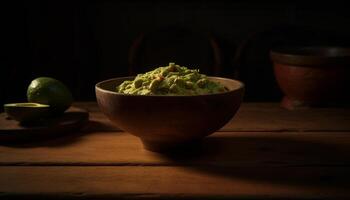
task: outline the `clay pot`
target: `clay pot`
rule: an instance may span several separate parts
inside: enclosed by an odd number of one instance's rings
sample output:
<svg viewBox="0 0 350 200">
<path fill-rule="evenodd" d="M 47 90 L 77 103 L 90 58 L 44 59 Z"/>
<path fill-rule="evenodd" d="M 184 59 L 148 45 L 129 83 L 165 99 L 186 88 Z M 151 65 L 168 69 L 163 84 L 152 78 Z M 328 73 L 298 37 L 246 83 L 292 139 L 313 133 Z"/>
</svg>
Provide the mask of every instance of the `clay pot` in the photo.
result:
<svg viewBox="0 0 350 200">
<path fill-rule="evenodd" d="M 345 102 L 349 99 L 349 91 L 347 87 L 349 83 L 350 55 L 350 48 L 326 47 L 296 47 L 292 48 L 286 48 L 273 50 L 269 53 L 274 64 L 274 68 L 275 76 L 280 87 L 285 95 L 282 101 L 282 106 L 288 109 L 292 109 L 319 106 L 329 106 L 341 104 Z"/>
<path fill-rule="evenodd" d="M 145 148 L 152 151 L 171 151 L 182 148 L 185 144 L 190 144 L 201 139 L 206 136 L 211 134 L 225 125 L 233 117 L 240 106 L 243 97 L 244 87 L 243 83 L 230 79 L 214 77 L 210 77 L 211 80 L 219 82 L 226 86 L 230 90 L 227 92 L 207 95 L 185 96 L 168 96 L 156 95 L 152 96 L 132 95 L 127 95 L 115 92 L 116 86 L 127 80 L 131 80 L 133 77 L 126 77 L 112 79 L 100 82 L 95 86 L 97 100 L 99 107 L 104 114 L 121 129 L 134 135 L 140 138 Z"/>
</svg>

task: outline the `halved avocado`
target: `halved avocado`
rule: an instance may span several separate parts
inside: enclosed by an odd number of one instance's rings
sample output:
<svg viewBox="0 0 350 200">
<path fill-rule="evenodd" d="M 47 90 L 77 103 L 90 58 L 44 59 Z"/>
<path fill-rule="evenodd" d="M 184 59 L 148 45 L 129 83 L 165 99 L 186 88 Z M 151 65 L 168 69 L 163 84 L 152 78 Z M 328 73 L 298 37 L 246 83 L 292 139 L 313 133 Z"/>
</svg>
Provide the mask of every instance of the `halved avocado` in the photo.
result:
<svg viewBox="0 0 350 200">
<path fill-rule="evenodd" d="M 8 104 L 4 104 L 4 109 L 8 116 L 9 117 L 15 120 L 22 122 L 33 121 L 38 120 L 45 117 L 49 115 L 50 107 L 49 105 L 34 103 L 10 103 Z"/>
</svg>

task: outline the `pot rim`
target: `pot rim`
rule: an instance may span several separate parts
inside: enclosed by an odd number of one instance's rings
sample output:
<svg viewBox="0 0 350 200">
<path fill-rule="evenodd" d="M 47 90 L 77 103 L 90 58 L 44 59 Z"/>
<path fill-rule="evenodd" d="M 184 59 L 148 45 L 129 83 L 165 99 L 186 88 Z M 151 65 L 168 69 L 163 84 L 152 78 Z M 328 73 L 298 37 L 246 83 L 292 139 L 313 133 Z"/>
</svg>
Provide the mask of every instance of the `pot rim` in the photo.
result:
<svg viewBox="0 0 350 200">
<path fill-rule="evenodd" d="M 276 63 L 291 65 L 298 66 L 321 67 L 343 66 L 350 65 L 350 48 L 333 46 L 307 46 L 301 47 L 295 46 L 297 47 L 281 47 L 270 50 L 270 57 L 273 62 Z"/>
</svg>

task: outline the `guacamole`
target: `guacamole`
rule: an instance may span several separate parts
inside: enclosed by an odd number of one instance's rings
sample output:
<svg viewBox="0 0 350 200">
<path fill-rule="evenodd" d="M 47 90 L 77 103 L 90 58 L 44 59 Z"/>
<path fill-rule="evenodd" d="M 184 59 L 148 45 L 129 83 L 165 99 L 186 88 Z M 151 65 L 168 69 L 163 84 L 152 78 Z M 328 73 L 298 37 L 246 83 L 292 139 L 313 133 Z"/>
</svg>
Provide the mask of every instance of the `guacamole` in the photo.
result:
<svg viewBox="0 0 350 200">
<path fill-rule="evenodd" d="M 206 75 L 200 74 L 198 69 L 189 69 L 185 67 L 177 65 L 174 63 L 169 63 L 169 66 L 161 67 L 157 68 L 152 71 L 147 72 L 143 74 L 138 74 L 134 80 L 126 81 L 116 87 L 116 91 L 120 93 L 138 95 L 199 95 L 217 93 L 223 92 L 228 90 L 224 86 L 219 83 L 209 80 Z"/>
</svg>

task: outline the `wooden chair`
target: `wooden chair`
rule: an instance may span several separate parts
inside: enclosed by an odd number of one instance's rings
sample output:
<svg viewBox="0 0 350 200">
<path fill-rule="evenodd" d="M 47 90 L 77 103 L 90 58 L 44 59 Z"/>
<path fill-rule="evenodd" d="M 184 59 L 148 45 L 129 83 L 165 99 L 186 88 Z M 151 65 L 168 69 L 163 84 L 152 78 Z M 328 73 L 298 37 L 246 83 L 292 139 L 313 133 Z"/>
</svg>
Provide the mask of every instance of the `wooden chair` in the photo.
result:
<svg viewBox="0 0 350 200">
<path fill-rule="evenodd" d="M 170 62 L 174 62 L 177 64 L 191 68 L 196 68 L 200 69 L 200 72 L 210 75 L 219 75 L 221 71 L 221 52 L 218 44 L 214 36 L 208 33 L 204 33 L 183 28 L 173 27 L 168 27 L 148 32 L 144 32 L 134 39 L 129 52 L 129 74 L 134 75 L 145 72 L 160 66 L 165 66 Z"/>
</svg>

